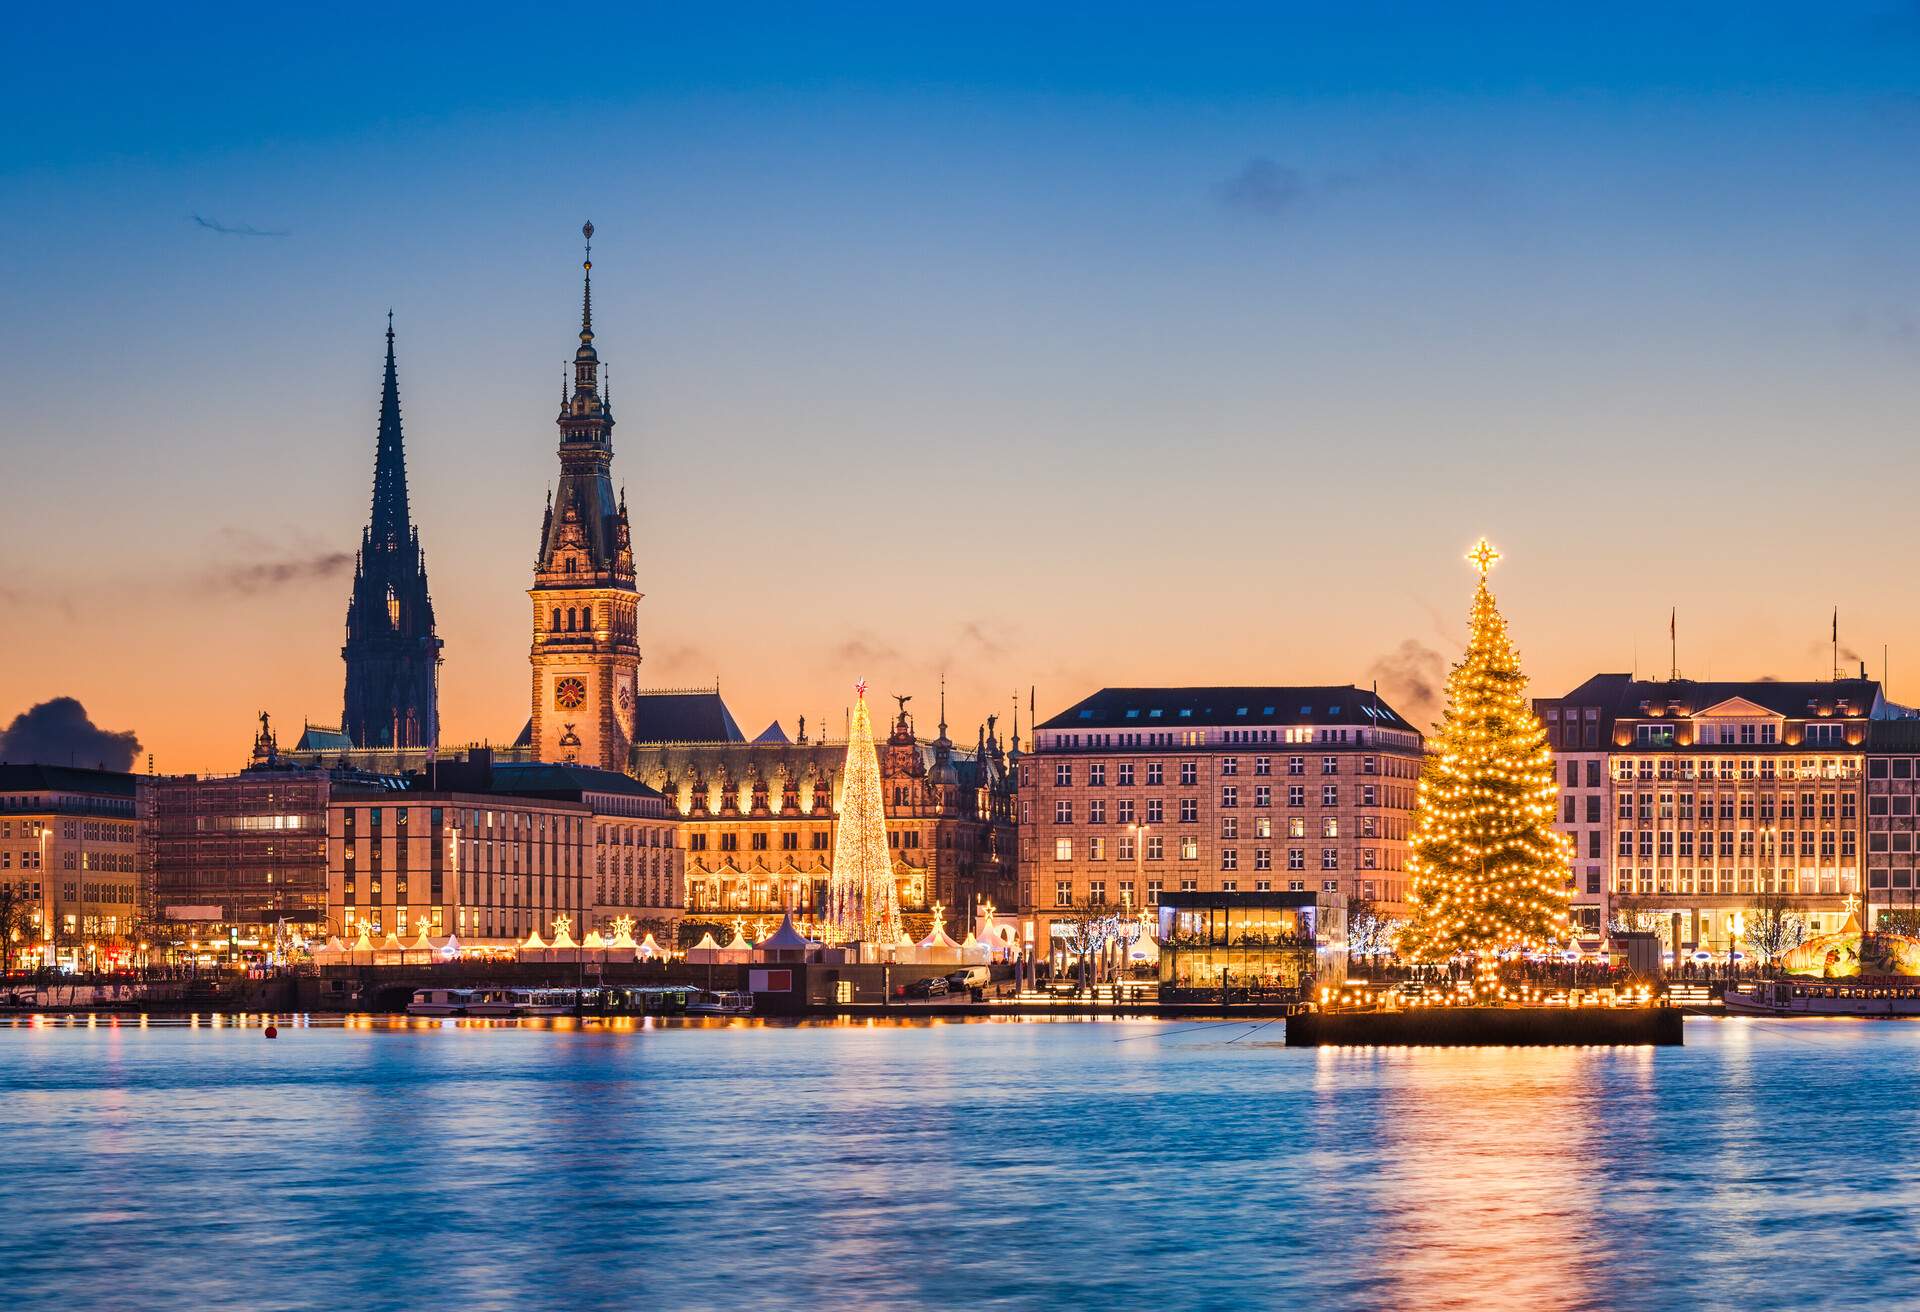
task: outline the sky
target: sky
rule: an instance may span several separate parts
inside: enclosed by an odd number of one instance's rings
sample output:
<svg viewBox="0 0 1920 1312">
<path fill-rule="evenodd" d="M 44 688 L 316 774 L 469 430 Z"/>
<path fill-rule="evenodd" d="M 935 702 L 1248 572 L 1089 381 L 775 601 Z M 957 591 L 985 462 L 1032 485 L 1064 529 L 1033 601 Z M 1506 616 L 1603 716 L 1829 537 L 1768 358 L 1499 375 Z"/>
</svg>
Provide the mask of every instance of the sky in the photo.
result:
<svg viewBox="0 0 1920 1312">
<path fill-rule="evenodd" d="M 1670 610 L 1685 675 L 1825 677 L 1833 608 L 1844 648 L 1920 702 L 1920 622 L 1909 585 L 1920 520 L 1907 511 L 1920 392 L 1920 4 L 814 5 L 31 7 L 0 32 L 0 560 L 0 721 L 68 697 L 107 735 L 134 733 L 161 770 L 236 769 L 263 709 L 290 735 L 339 720 L 350 556 L 368 514 L 386 313 L 394 312 L 412 498 L 443 637 L 442 740 L 508 739 L 527 718 L 530 572 L 545 491 L 557 473 L 556 395 L 577 327 L 581 222 L 594 222 L 595 326 L 619 418 L 614 469 L 633 511 L 646 687 L 719 685 L 749 735 L 771 720 L 839 723 L 856 677 L 931 709 L 943 670 L 957 738 L 1034 686 L 1043 718 L 1106 684 L 1379 683 L 1412 716 L 1463 644 L 1473 575 L 1461 555 L 1484 532 L 1505 555 L 1492 579 L 1539 694 L 1560 694 L 1598 670 L 1667 671 Z"/>
</svg>

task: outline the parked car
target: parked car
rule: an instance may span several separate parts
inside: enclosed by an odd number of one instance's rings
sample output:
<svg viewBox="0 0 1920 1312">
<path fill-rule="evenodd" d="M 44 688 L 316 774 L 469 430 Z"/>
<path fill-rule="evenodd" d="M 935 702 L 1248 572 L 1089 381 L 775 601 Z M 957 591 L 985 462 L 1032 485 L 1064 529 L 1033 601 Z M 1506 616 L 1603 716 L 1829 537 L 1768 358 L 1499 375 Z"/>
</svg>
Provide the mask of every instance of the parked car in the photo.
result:
<svg viewBox="0 0 1920 1312">
<path fill-rule="evenodd" d="M 991 981 L 991 971 L 986 965 L 972 965 L 950 973 L 944 978 L 950 990 L 956 992 L 983 987 Z"/>
<path fill-rule="evenodd" d="M 949 991 L 949 983 L 945 977 L 933 976 L 912 981 L 903 986 L 902 991 L 903 996 L 911 998 L 931 998 L 945 996 Z"/>
</svg>

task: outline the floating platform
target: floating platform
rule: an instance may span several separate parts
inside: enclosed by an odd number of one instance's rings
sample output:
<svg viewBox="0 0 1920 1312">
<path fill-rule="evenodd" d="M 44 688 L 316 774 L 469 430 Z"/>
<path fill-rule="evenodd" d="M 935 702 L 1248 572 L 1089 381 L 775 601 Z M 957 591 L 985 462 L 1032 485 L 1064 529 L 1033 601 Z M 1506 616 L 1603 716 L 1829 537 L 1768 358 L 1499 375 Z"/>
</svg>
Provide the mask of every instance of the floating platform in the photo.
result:
<svg viewBox="0 0 1920 1312">
<path fill-rule="evenodd" d="M 1286 1021 L 1285 1044 L 1290 1047 L 1357 1046 L 1676 1046 L 1684 1044 L 1684 1013 L 1669 1007 L 1607 1008 L 1438 1007 L 1403 1011 L 1360 1012 L 1316 1011 L 1291 1017 Z"/>
</svg>

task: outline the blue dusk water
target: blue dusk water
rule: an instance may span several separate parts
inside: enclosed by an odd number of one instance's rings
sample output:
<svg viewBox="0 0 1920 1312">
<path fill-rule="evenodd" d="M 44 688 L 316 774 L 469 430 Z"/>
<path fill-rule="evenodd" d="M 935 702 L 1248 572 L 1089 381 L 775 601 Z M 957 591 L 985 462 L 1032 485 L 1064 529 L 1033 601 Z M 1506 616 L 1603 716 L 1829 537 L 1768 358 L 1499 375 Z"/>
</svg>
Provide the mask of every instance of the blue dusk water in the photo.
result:
<svg viewBox="0 0 1920 1312">
<path fill-rule="evenodd" d="M 613 1031 L 438 1027 L 260 1029 L 44 1023 L 0 1026 L 0 1299 L 7 1308 L 918 1308 L 1888 1308 L 1920 1306 L 1920 1024 L 1693 1020 L 1683 1049 L 1304 1051 L 1279 1046 L 1280 1026 L 1091 1022 L 690 1026 Z"/>
</svg>

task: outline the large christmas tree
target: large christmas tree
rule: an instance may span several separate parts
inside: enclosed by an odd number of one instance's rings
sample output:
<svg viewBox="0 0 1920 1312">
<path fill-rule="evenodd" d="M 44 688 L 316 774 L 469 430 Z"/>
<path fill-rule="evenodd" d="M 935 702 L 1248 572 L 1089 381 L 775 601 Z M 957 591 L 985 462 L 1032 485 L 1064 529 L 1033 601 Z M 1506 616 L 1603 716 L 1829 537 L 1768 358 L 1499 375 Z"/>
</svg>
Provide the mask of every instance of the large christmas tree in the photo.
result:
<svg viewBox="0 0 1920 1312">
<path fill-rule="evenodd" d="M 1401 940 L 1401 950 L 1417 961 L 1441 962 L 1462 954 L 1477 956 L 1483 976 L 1492 973 L 1497 951 L 1564 944 L 1568 931 L 1565 887 L 1573 855 L 1566 837 L 1554 829 L 1557 790 L 1548 738 L 1526 695 L 1526 680 L 1485 576 L 1497 554 L 1483 540 L 1468 557 L 1480 568 L 1467 651 L 1449 674 L 1447 710 L 1421 770 L 1409 863 L 1414 915 Z"/>
<path fill-rule="evenodd" d="M 861 940 L 891 949 L 901 936 L 900 912 L 885 824 L 884 793 L 863 682 L 856 685 L 857 700 L 849 736 L 835 836 L 827 913 L 828 933 L 837 941 Z"/>
</svg>

